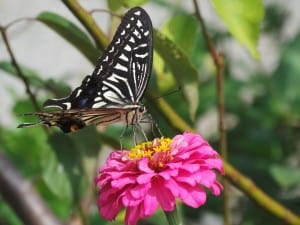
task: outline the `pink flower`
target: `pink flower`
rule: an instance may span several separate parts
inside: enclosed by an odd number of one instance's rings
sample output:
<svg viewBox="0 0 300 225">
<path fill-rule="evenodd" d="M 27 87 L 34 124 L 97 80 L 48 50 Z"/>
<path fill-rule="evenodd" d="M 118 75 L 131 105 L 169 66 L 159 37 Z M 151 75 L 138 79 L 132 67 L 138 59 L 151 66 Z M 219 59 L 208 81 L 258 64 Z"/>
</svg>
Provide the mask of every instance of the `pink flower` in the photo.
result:
<svg viewBox="0 0 300 225">
<path fill-rule="evenodd" d="M 152 215 L 159 206 L 165 211 L 174 211 L 177 197 L 190 207 L 196 208 L 202 205 L 206 202 L 206 193 L 203 187 L 207 188 L 215 195 L 220 195 L 223 186 L 217 181 L 215 171 L 216 170 L 224 174 L 223 164 L 218 154 L 200 135 L 191 133 L 185 133 L 182 135 L 177 135 L 172 139 L 166 138 L 154 139 L 153 142 L 146 142 L 136 146 L 129 151 L 116 151 L 112 152 L 107 160 L 106 165 L 100 169 L 99 173 L 95 179 L 95 182 L 99 189 L 98 205 L 100 214 L 107 220 L 113 220 L 119 211 L 126 207 L 125 225 L 135 225 L 139 219 Z"/>
</svg>

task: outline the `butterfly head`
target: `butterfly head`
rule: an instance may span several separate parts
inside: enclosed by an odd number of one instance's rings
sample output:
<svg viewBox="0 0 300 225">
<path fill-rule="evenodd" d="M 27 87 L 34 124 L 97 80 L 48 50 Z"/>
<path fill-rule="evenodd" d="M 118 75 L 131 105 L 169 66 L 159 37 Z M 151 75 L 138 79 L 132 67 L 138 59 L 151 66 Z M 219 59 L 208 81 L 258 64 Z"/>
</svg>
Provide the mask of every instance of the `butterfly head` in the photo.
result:
<svg viewBox="0 0 300 225">
<path fill-rule="evenodd" d="M 139 105 L 141 106 L 138 108 L 138 113 L 141 115 L 147 112 L 147 108 L 143 105 Z"/>
</svg>

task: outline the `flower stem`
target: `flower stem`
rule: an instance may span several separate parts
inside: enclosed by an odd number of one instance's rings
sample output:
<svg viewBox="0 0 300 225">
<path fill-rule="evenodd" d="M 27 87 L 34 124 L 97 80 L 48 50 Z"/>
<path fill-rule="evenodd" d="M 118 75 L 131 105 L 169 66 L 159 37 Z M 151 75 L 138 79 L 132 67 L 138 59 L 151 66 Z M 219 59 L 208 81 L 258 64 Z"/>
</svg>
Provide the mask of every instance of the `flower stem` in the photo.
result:
<svg viewBox="0 0 300 225">
<path fill-rule="evenodd" d="M 181 218 L 179 218 L 179 216 L 177 208 L 176 209 L 176 206 L 174 210 L 170 212 L 164 211 L 167 218 L 168 222 L 169 225 L 183 225 Z"/>
<path fill-rule="evenodd" d="M 196 0 L 193 0 L 194 4 L 197 18 L 199 20 L 203 35 L 207 45 L 208 49 L 216 67 L 217 71 L 217 97 L 219 128 L 221 156 L 222 156 L 223 160 L 227 161 L 227 141 L 225 125 L 225 114 L 224 91 L 224 61 L 223 57 L 216 49 L 210 38 L 204 21 L 200 12 L 199 5 Z M 223 204 L 224 212 L 224 225 L 230 225 L 231 223 L 230 197 L 230 192 L 229 188 L 230 188 L 229 184 L 226 179 L 223 178 L 223 182 L 222 183 L 224 188 L 223 190 L 224 206 Z"/>
</svg>

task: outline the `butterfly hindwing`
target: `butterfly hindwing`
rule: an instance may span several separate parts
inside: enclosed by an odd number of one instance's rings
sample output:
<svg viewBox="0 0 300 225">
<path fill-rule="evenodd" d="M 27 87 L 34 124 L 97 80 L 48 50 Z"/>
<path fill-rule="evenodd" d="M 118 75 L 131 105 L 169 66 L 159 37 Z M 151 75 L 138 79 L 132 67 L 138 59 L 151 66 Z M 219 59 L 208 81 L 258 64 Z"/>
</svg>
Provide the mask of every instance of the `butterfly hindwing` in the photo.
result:
<svg viewBox="0 0 300 225">
<path fill-rule="evenodd" d="M 123 18 L 112 41 L 98 61 L 95 69 L 92 75 L 86 76 L 81 85 L 74 90 L 69 97 L 58 99 L 49 99 L 44 104 L 45 107 L 54 106 L 59 107 L 64 110 L 90 108 L 110 108 L 121 107 L 130 104 L 138 103 L 143 96 L 149 81 L 152 68 L 153 41 L 152 38 L 152 24 L 150 19 L 146 12 L 139 6 L 128 11 Z"/>
</svg>

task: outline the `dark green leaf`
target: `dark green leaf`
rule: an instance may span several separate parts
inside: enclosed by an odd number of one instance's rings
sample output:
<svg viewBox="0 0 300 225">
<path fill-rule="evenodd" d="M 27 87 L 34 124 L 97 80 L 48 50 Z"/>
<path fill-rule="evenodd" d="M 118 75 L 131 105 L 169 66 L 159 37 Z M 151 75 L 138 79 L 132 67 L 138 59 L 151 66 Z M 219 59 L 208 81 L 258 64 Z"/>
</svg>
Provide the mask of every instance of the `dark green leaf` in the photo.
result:
<svg viewBox="0 0 300 225">
<path fill-rule="evenodd" d="M 58 132 L 49 137 L 49 142 L 56 154 L 56 156 L 60 164 L 63 166 L 71 185 L 73 193 L 73 197 L 76 203 L 79 199 L 80 195 L 80 188 L 83 176 L 83 171 L 80 152 L 79 151 L 76 145 L 73 141 L 67 134 L 63 134 L 63 133 Z"/>
<path fill-rule="evenodd" d="M 147 0 L 122 0 L 123 4 L 128 8 L 131 8 L 145 4 L 145 3 L 149 1 Z"/>
<path fill-rule="evenodd" d="M 117 11 L 123 7 L 130 8 L 137 7 L 135 6 L 140 6 L 149 1 L 147 0 L 116 0 L 107 0 L 109 8 L 113 11 Z"/>
<path fill-rule="evenodd" d="M 56 196 L 60 199 L 64 201 L 66 203 L 71 203 L 72 201 L 72 193 L 71 189 L 70 182 L 62 165 L 60 165 L 52 151 L 51 152 L 47 152 L 47 154 L 44 154 L 44 157 L 42 161 L 43 169 L 43 173 L 42 177 L 49 190 Z"/>
<path fill-rule="evenodd" d="M 185 15 L 181 15 L 179 16 L 175 16 L 170 19 L 170 20 L 166 22 L 160 30 L 163 34 L 167 36 L 172 41 L 186 54 L 189 55 L 195 46 L 195 42 L 197 31 L 198 24 L 196 20 L 193 16 Z"/>
<path fill-rule="evenodd" d="M 176 79 L 176 80 L 183 91 L 184 96 L 188 103 L 189 107 L 189 113 L 193 119 L 198 106 L 198 93 L 199 83 L 197 70 L 193 66 L 188 58 L 184 52 L 177 47 L 177 45 L 164 35 L 158 31 L 154 29 L 154 43 L 156 52 L 160 55 Z M 160 80 L 157 82 L 161 82 Z"/>
<path fill-rule="evenodd" d="M 19 65 L 22 72 L 25 77 L 29 80 L 31 85 L 39 88 L 44 86 L 43 81 L 38 73 L 31 69 L 25 66 L 21 65 Z M 6 61 L 1 61 L 0 64 L 0 69 L 18 78 L 17 73 L 15 68 L 10 62 Z"/>
<path fill-rule="evenodd" d="M 289 187 L 293 186 L 298 185 L 300 184 L 300 177 L 299 168 L 293 168 L 280 165 L 273 165 L 270 170 L 271 174 L 278 183 L 281 186 L 286 188 Z"/>
<path fill-rule="evenodd" d="M 19 65 L 23 75 L 27 78 L 31 86 L 33 86 L 43 90 L 45 89 L 49 91 L 55 95 L 55 97 L 63 97 L 67 95 L 71 92 L 71 89 L 61 81 L 56 81 L 51 79 L 47 80 L 43 80 L 39 74 L 33 70 L 25 66 L 21 65 Z M 11 63 L 6 61 L 2 61 L 1 63 L 0 61 L 0 70 L 2 70 L 10 74 L 19 79 L 20 79 L 16 72 L 15 68 Z M 22 111 L 16 111 L 19 113 Z"/>
<path fill-rule="evenodd" d="M 89 38 L 80 28 L 70 21 L 63 17 L 57 14 L 50 12 L 44 12 L 40 14 L 39 14 L 37 18 L 39 21 L 43 23 L 49 27 L 64 38 L 66 40 L 79 50 L 82 54 L 86 56 L 89 61 L 94 64 L 97 60 L 99 53 L 99 52 L 93 44 Z"/>
<path fill-rule="evenodd" d="M 117 11 L 123 6 L 122 1 L 118 0 L 107 0 L 107 2 L 109 9 L 115 12 L 116 11 Z"/>
</svg>

